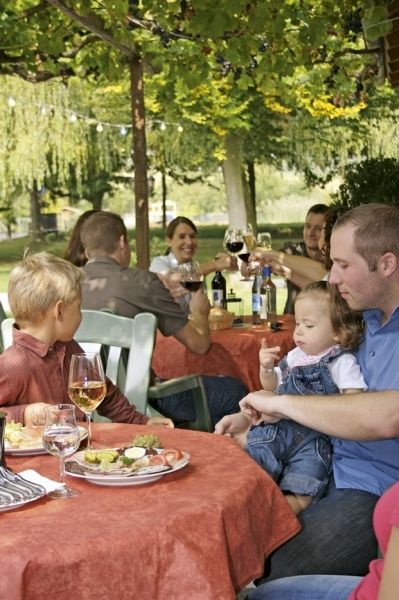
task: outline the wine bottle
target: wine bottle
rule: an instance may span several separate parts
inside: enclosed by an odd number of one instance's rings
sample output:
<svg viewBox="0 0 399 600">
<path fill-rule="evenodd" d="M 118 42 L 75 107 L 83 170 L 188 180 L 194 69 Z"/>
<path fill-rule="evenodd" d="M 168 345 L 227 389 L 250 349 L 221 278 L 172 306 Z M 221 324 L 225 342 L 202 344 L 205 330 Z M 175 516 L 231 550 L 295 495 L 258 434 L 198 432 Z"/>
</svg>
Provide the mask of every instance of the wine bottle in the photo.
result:
<svg viewBox="0 0 399 600">
<path fill-rule="evenodd" d="M 253 324 L 260 324 L 260 314 L 261 306 L 260 293 L 260 289 L 262 281 L 262 276 L 259 268 L 255 272 L 253 284 L 252 289 L 252 306 Z"/>
<path fill-rule="evenodd" d="M 261 322 L 266 326 L 267 323 L 270 327 L 275 324 L 277 320 L 276 301 L 276 287 L 271 278 L 271 267 L 267 265 L 263 267 L 262 274 L 262 280 L 260 288 L 260 301 L 261 299 L 260 316 Z"/>
<path fill-rule="evenodd" d="M 226 301 L 226 281 L 224 277 L 220 271 L 216 271 L 211 283 L 212 293 L 212 305 L 219 307 L 225 307 Z"/>
</svg>

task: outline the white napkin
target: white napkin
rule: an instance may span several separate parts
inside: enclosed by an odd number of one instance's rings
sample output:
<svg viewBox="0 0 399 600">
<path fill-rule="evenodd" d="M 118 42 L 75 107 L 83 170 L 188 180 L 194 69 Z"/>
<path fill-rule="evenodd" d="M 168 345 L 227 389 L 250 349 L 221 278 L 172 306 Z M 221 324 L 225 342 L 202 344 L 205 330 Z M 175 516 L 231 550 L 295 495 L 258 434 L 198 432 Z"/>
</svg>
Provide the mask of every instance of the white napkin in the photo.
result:
<svg viewBox="0 0 399 600">
<path fill-rule="evenodd" d="M 41 475 L 32 469 L 28 469 L 19 473 L 19 474 L 28 481 L 38 484 L 44 487 L 47 493 L 60 488 L 65 485 L 55 481 L 47 478 Z"/>
</svg>

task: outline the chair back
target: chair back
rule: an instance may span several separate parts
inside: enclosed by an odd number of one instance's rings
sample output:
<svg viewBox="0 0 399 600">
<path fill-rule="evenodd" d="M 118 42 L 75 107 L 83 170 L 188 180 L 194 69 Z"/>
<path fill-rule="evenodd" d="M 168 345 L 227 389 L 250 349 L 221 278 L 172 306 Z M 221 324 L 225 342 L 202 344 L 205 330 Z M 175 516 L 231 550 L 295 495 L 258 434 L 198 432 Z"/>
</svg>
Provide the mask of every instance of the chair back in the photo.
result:
<svg viewBox="0 0 399 600">
<path fill-rule="evenodd" d="M 1 334 L 2 352 L 7 348 L 12 345 L 12 329 L 14 322 L 14 318 L 4 318 L 1 322 L 0 326 L 1 328 Z"/>
<path fill-rule="evenodd" d="M 141 413 L 147 414 L 147 406 L 148 390 L 150 382 L 151 364 L 157 325 L 156 317 L 149 313 L 142 313 L 133 318 L 122 317 L 105 311 L 89 310 L 82 310 L 82 321 L 73 338 L 81 345 L 92 344 L 99 344 L 98 349 L 105 365 L 106 375 L 116 384 L 128 399 L 130 403 L 134 404 Z M 98 421 L 98 416 L 94 416 Z"/>
</svg>

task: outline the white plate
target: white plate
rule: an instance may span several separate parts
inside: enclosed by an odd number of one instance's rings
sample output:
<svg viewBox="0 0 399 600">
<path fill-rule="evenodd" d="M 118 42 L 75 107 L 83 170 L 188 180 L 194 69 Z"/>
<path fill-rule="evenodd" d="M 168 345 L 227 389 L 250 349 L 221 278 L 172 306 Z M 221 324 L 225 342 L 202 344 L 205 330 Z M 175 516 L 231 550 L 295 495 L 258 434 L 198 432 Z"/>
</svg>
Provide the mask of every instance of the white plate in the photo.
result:
<svg viewBox="0 0 399 600">
<path fill-rule="evenodd" d="M 11 510 L 18 508 L 35 501 L 47 495 L 45 491 L 44 493 L 36 497 L 27 499 L 25 500 L 16 501 L 10 504 L 4 505 L 0 505 L 0 512 L 3 512 Z"/>
<path fill-rule="evenodd" d="M 82 466 L 82 459 L 84 456 L 84 451 L 77 453 L 70 459 L 65 462 L 65 471 L 69 476 L 82 478 L 96 485 L 123 487 L 150 483 L 159 479 L 168 474 L 173 473 L 183 468 L 188 464 L 190 456 L 187 452 L 183 452 L 183 458 L 169 468 L 164 466 L 152 467 L 146 467 L 137 472 L 115 475 L 97 472 L 90 472 L 89 469 L 83 474 L 71 472 L 68 465 L 74 462 Z"/>
<path fill-rule="evenodd" d="M 7 446 L 7 442 L 5 440 L 4 450 L 6 455 L 15 456 L 29 456 L 47 454 L 47 452 L 43 446 L 41 440 L 39 440 L 39 445 L 32 447 L 26 448 L 22 447 L 18 448 L 14 448 Z M 79 429 L 81 441 L 87 437 L 87 429 L 79 426 Z"/>
</svg>

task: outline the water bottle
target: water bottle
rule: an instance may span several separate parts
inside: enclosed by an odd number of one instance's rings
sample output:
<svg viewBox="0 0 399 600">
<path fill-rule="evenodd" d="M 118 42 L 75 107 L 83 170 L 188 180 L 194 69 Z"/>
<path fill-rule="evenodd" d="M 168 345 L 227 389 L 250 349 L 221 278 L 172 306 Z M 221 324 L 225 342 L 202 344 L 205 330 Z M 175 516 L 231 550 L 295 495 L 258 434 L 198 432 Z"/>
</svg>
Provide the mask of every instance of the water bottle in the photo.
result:
<svg viewBox="0 0 399 600">
<path fill-rule="evenodd" d="M 271 278 L 271 267 L 267 265 L 262 268 L 262 280 L 260 288 L 260 301 L 261 299 L 260 316 L 261 321 L 266 327 L 267 323 L 270 327 L 275 324 L 277 320 L 276 299 L 276 287 Z"/>
<path fill-rule="evenodd" d="M 226 299 L 226 281 L 224 277 L 220 271 L 216 271 L 211 283 L 212 295 L 212 305 L 215 307 L 225 307 Z"/>
<path fill-rule="evenodd" d="M 261 321 L 260 320 L 261 304 L 260 295 L 260 291 L 262 280 L 262 276 L 259 269 L 255 272 L 254 279 L 252 289 L 252 306 L 253 324 L 259 325 Z"/>
</svg>

